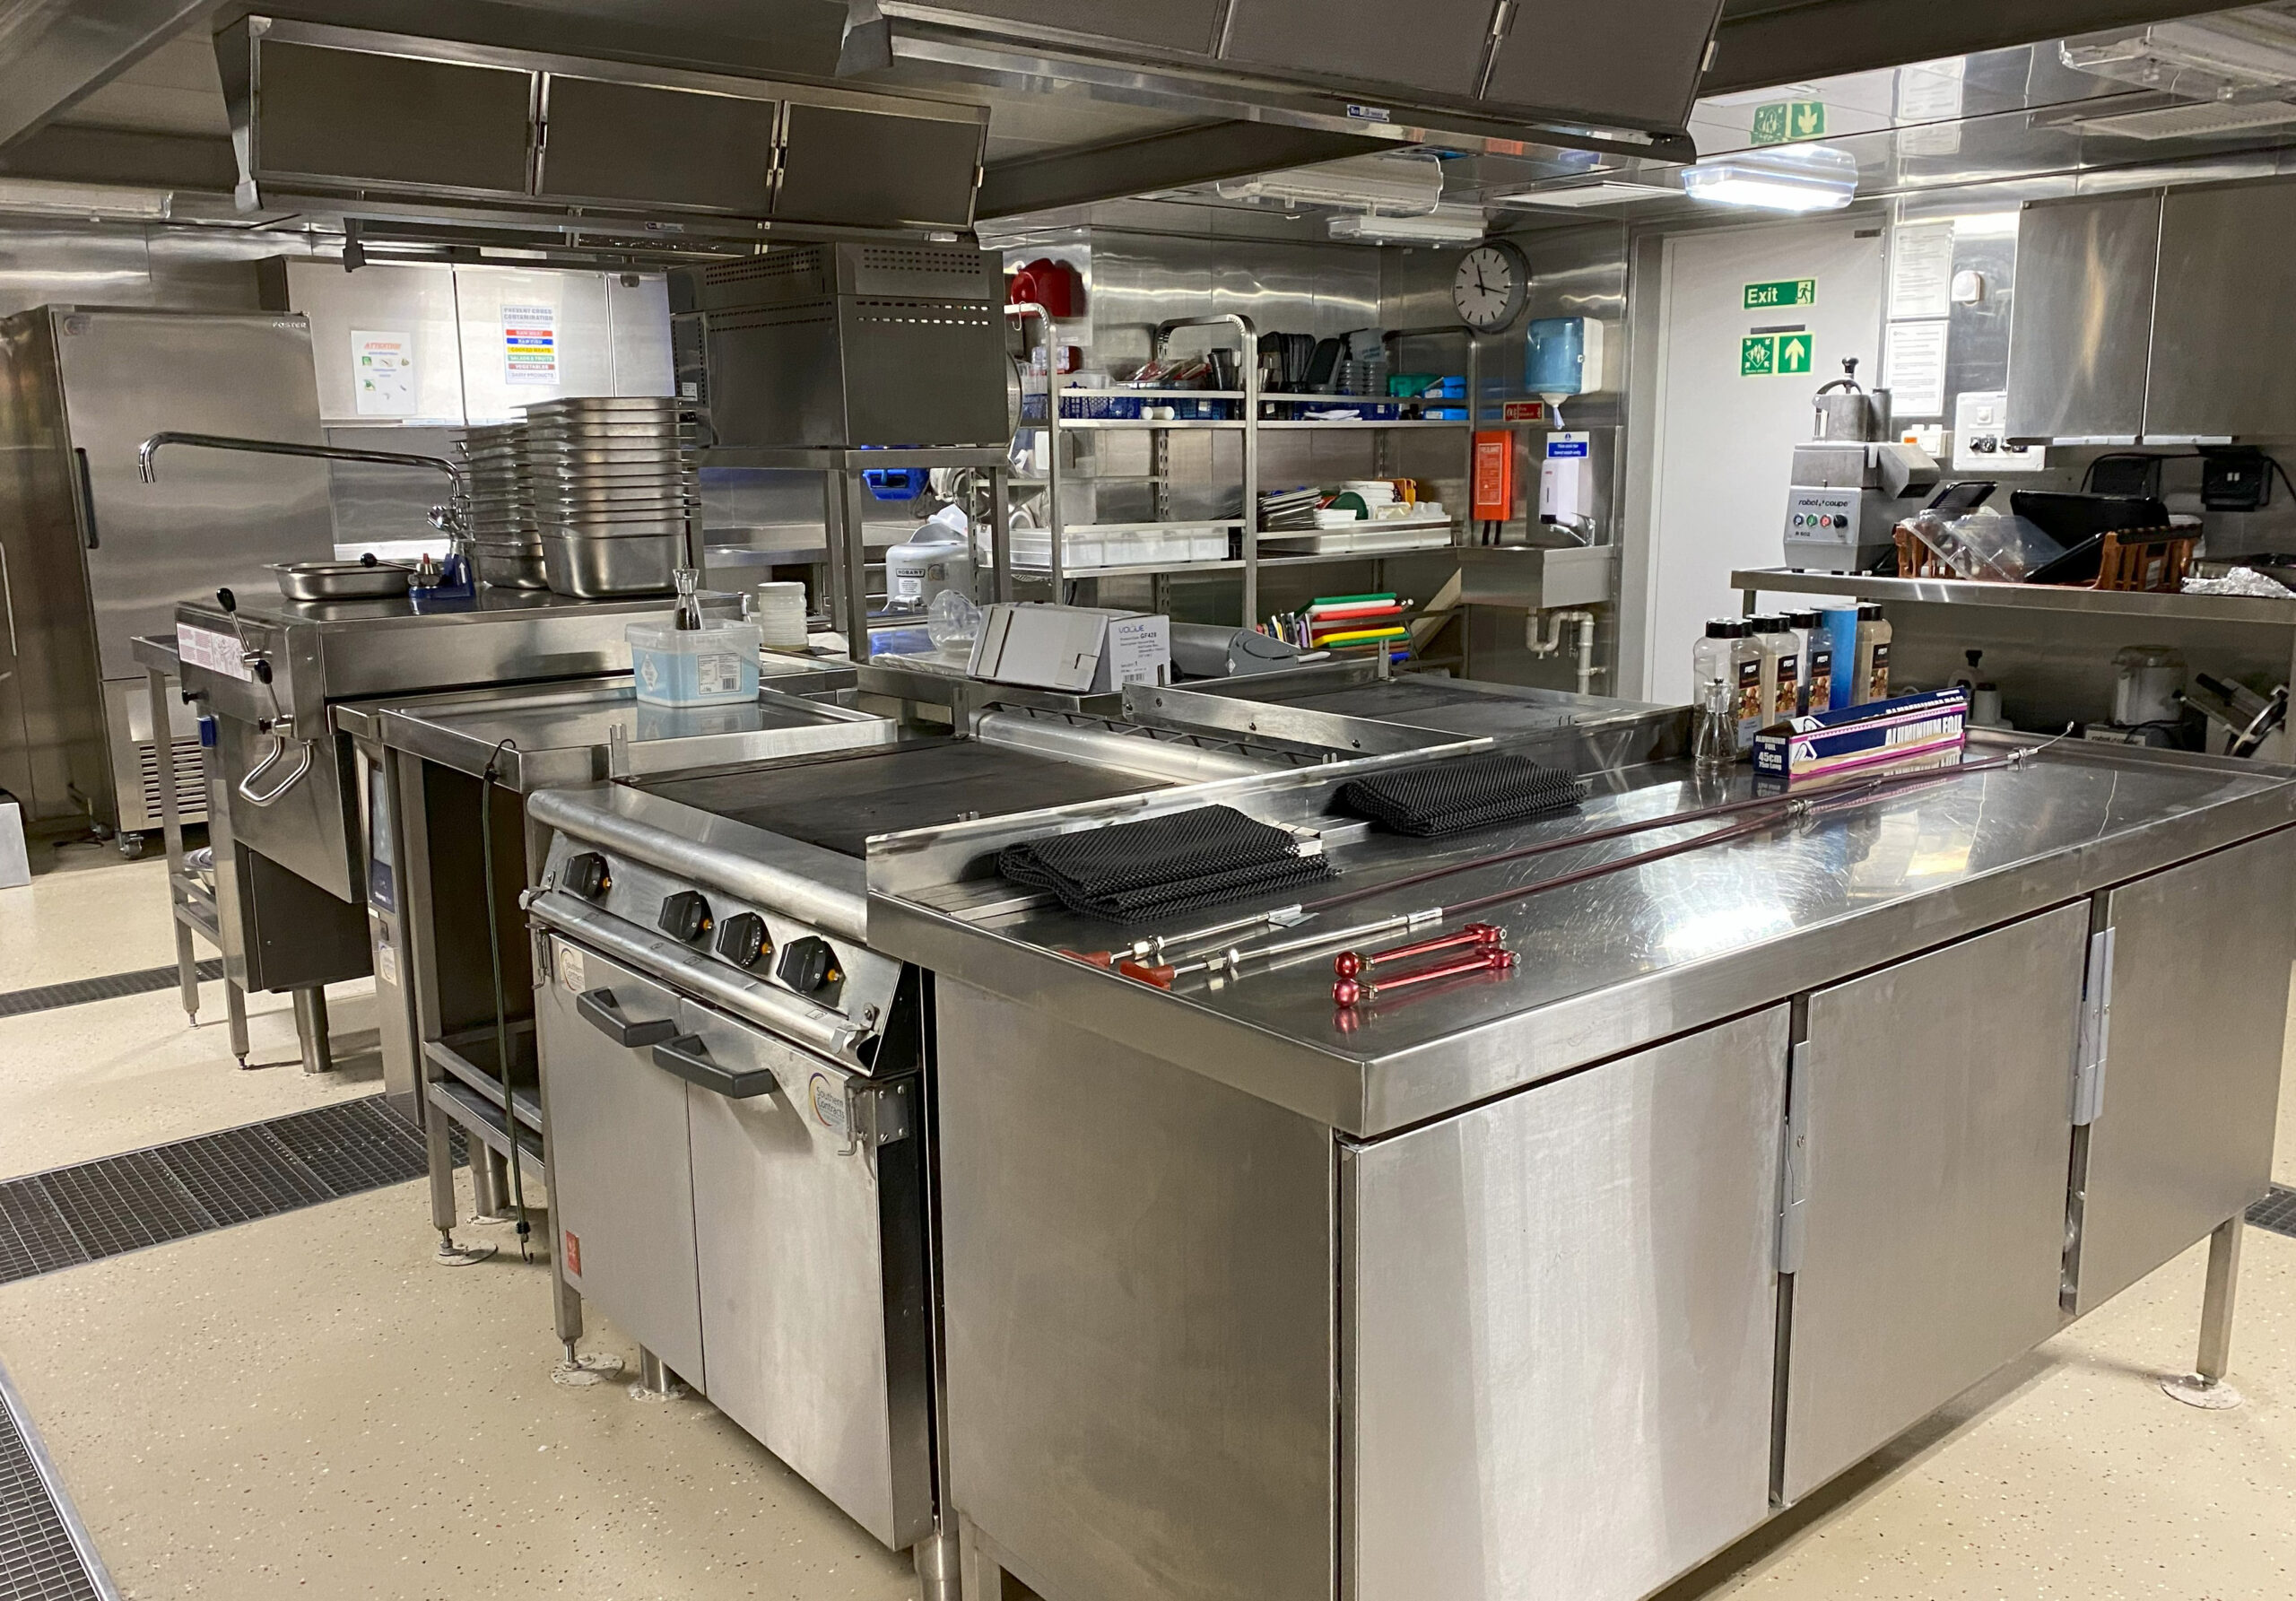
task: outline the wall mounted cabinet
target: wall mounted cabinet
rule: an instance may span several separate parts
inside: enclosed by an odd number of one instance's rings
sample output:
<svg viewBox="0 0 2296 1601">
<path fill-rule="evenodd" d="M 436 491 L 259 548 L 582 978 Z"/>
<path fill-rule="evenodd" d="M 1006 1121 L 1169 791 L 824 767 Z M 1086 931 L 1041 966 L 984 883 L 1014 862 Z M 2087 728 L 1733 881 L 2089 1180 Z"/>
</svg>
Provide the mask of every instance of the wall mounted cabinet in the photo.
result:
<svg viewBox="0 0 2296 1601">
<path fill-rule="evenodd" d="M 2009 437 L 2066 443 L 2178 445 L 2296 434 L 2296 372 L 2268 330 L 2274 311 L 2296 299 L 2296 181 L 2276 178 L 2031 204 L 2022 213 L 2009 376 Z"/>
<path fill-rule="evenodd" d="M 578 217 L 602 232 L 626 218 L 650 232 L 759 234 L 762 222 L 909 230 L 969 228 L 985 149 L 987 108 L 903 95 L 574 58 L 256 16 L 217 34 L 218 63 L 231 117 L 244 210 L 312 195 L 341 198 L 352 214 L 366 201 L 381 215 L 404 215 L 424 201 L 491 202 L 507 211 Z"/>
</svg>

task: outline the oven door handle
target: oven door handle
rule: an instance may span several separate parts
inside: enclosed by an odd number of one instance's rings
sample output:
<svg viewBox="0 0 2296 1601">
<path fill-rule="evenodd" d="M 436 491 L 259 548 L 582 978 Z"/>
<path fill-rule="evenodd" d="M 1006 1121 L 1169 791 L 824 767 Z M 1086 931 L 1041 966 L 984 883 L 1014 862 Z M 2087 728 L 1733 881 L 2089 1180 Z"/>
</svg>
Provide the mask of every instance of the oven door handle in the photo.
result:
<svg viewBox="0 0 2296 1601">
<path fill-rule="evenodd" d="M 578 1014 L 624 1048 L 644 1048 L 674 1038 L 679 1033 L 675 1022 L 668 1018 L 634 1022 L 622 1012 L 620 1002 L 610 989 L 601 988 L 578 993 L 576 1002 Z"/>
<path fill-rule="evenodd" d="M 731 1069 L 710 1059 L 705 1042 L 698 1035 L 686 1034 L 653 1047 L 651 1056 L 656 1066 L 693 1084 L 729 1099 L 750 1099 L 771 1093 L 778 1084 L 774 1074 L 767 1068 Z"/>
</svg>

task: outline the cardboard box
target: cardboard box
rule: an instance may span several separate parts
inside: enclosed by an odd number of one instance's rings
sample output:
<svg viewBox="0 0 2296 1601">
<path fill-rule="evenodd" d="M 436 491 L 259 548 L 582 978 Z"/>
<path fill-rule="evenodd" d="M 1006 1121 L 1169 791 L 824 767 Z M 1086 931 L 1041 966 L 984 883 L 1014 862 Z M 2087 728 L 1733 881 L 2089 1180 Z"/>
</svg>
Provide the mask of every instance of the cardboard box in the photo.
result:
<svg viewBox="0 0 2296 1601">
<path fill-rule="evenodd" d="M 1960 689 L 1945 689 L 1797 718 L 1759 730 L 1754 741 L 1753 763 L 1758 777 L 1793 783 L 1847 775 L 1859 776 L 1891 765 L 1950 755 L 1965 746 L 1968 701 Z"/>
<path fill-rule="evenodd" d="M 1162 614 L 1032 604 L 1000 603 L 987 607 L 970 659 L 969 674 L 976 679 L 1082 694 L 1111 692 L 1128 683 L 1165 684 L 1170 681 L 1170 622 Z"/>
</svg>

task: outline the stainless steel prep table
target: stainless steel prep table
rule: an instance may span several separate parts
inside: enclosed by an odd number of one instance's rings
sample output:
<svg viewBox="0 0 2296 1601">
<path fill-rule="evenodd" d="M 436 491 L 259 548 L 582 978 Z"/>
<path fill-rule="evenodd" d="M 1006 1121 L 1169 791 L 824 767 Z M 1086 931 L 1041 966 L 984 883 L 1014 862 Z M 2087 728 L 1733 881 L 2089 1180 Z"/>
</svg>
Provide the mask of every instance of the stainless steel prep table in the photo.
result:
<svg viewBox="0 0 2296 1601">
<path fill-rule="evenodd" d="M 524 817 L 523 798 L 546 787 L 594 784 L 612 778 L 848 750 L 890 743 L 896 732 L 890 721 L 835 703 L 853 682 L 849 664 L 783 657 L 766 660 L 763 686 L 754 700 L 731 706 L 667 708 L 639 702 L 628 674 L 337 706 L 334 725 L 353 744 L 387 1092 L 420 1102 L 430 1145 L 433 1221 L 450 1256 L 456 1209 L 447 1122 L 461 1124 L 484 1152 L 473 1161 L 474 1203 L 483 1217 L 503 1210 L 514 1135 L 522 1157 L 548 1177 L 547 1116 L 535 1063 L 532 964 L 518 897 L 537 880 L 549 837 Z M 503 966 L 504 1014 L 514 1056 L 507 1077 L 497 1057 L 492 970 L 497 948 Z M 492 935 L 488 918 L 480 807 L 489 807 L 496 848 Z M 581 1333 L 578 1301 L 561 1293 L 557 1316 L 561 1337 L 570 1344 Z"/>
<path fill-rule="evenodd" d="M 1161 991 L 1056 954 L 1109 944 L 1109 926 L 1031 906 L 984 874 L 988 853 L 1017 838 L 1222 799 L 1277 822 L 1318 820 L 1342 770 L 1247 779 L 873 841 L 870 930 L 881 945 L 935 972 L 951 1504 L 960 1516 L 968 1597 L 993 1597 L 1004 1570 L 1051 1601 L 1637 1597 L 1669 1581 L 2201 1237 L 2216 1240 L 2200 1369 L 2221 1381 L 2241 1212 L 2266 1186 L 2296 919 L 2296 786 L 2283 769 L 2061 745 L 2013 769 L 1963 775 L 1475 913 L 1505 929 L 1521 969 L 1350 1012 L 1335 1006 L 1330 947 L 1279 968 Z M 1326 847 L 1353 885 L 1625 817 L 1665 815 L 1706 801 L 1675 763 L 1622 773 L 1587 814 L 1432 845 L 1337 829 Z M 1491 892 L 1686 836 L 1680 829 L 1459 874 L 1325 914 L 1346 924 Z M 2224 965 L 2197 986 L 2180 969 L 2196 948 Z"/>
</svg>

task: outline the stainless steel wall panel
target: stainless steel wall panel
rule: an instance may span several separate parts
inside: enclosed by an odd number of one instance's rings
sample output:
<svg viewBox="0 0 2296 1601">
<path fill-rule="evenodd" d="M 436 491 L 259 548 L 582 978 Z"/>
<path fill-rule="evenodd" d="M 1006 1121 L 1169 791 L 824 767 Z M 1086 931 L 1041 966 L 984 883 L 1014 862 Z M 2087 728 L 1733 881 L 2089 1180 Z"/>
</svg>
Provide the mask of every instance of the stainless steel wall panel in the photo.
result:
<svg viewBox="0 0 2296 1601">
<path fill-rule="evenodd" d="M 2266 1193 L 2271 1177 L 2287 996 L 2296 937 L 2296 834 L 2282 832 L 2113 890 L 2106 901 L 2113 940 L 2110 1017 L 2101 1112 L 2091 1128 L 2078 1240 L 2075 1309 L 2085 1313 L 2162 1264 Z"/>
<path fill-rule="evenodd" d="M 2039 203 L 2025 207 L 2020 223 L 2018 252 L 2019 303 L 2011 335 L 2007 434 L 2016 439 L 2132 439 L 2144 432 L 2147 365 L 2153 328 L 2155 269 L 2161 239 L 2161 196 L 2156 189 L 2102 197 Z"/>
<path fill-rule="evenodd" d="M 1789 1012 L 1781 1005 L 1344 1155 L 1345 1548 L 1357 1601 L 1569 1597 L 1574 1601 L 1633 1601 L 1759 1523 L 1768 1515 L 1777 1280 L 1773 1248 Z"/>
<path fill-rule="evenodd" d="M 553 939 L 552 974 L 536 991 L 537 1040 L 550 1113 L 554 1194 L 550 1197 L 561 1270 L 570 1284 L 671 1369 L 700 1384 L 704 1369 L 685 1082 L 653 1066 L 647 1048 L 622 1047 L 578 1013 L 578 995 L 607 988 L 631 1022 L 675 1021 L 680 1004 L 672 993 L 597 954 Z"/>
<path fill-rule="evenodd" d="M 2278 180 L 2170 191 L 2162 204 L 2157 298 L 2143 427 L 2149 439 L 2296 435 L 2296 367 L 2288 361 L 2285 341 L 2265 331 L 2296 305 L 2296 183 Z"/>
<path fill-rule="evenodd" d="M 869 1083 L 859 1075 L 687 1000 L 679 1015 L 710 1059 L 735 1071 L 770 1070 L 778 1082 L 770 1093 L 736 1101 L 694 1084 L 688 1091 L 706 1389 L 713 1403 L 890 1548 L 903 1549 L 931 1531 L 934 1508 L 928 1416 L 929 1358 L 919 1173 L 923 1132 L 877 1151 L 848 1147 L 840 1124 L 848 1084 Z M 909 1102 L 913 1111 L 921 1088 L 910 1080 Z"/>
<path fill-rule="evenodd" d="M 2070 1089 L 2090 909 L 2084 900 L 1811 996 L 1806 1068 L 1794 1089 L 1806 1155 L 1805 1248 L 1792 1299 L 1783 1484 L 1787 1501 L 1797 1500 L 2057 1330 L 2071 1137 Z"/>
<path fill-rule="evenodd" d="M 1334 1593 L 1334 1149 L 1327 1130 L 1307 1118 L 984 992 L 945 981 L 938 986 L 943 1236 L 952 1500 L 1059 1597 L 1106 1601 L 1329 1601 Z"/>
</svg>

